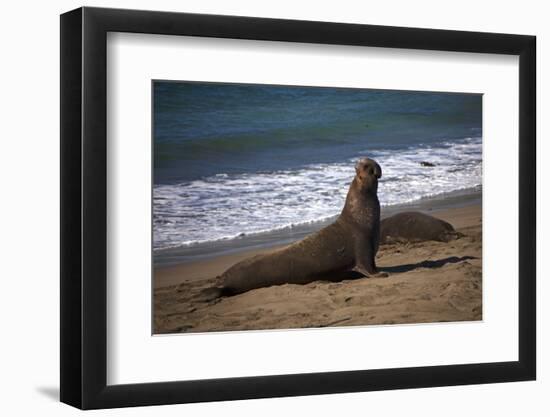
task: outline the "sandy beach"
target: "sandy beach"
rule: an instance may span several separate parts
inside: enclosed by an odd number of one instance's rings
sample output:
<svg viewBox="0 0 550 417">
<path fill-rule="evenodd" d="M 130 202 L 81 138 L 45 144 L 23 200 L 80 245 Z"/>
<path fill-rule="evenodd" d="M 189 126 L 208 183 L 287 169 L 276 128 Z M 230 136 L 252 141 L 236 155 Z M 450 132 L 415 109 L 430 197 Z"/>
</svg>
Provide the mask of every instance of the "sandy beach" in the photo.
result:
<svg viewBox="0 0 550 417">
<path fill-rule="evenodd" d="M 433 241 L 382 245 L 377 256 L 377 264 L 381 270 L 390 274 L 388 278 L 363 278 L 352 272 L 336 275 L 329 281 L 317 281 L 304 285 L 288 284 L 257 289 L 238 295 L 207 302 L 199 301 L 197 295 L 203 289 L 212 285 L 214 278 L 236 262 L 257 253 L 270 251 L 276 247 L 258 249 L 156 269 L 154 273 L 154 333 L 169 333 L 304 328 L 317 327 L 482 320 L 482 213 L 480 201 L 464 201 L 452 208 L 424 207 L 423 211 L 450 223 L 464 236 L 447 243 Z"/>
</svg>

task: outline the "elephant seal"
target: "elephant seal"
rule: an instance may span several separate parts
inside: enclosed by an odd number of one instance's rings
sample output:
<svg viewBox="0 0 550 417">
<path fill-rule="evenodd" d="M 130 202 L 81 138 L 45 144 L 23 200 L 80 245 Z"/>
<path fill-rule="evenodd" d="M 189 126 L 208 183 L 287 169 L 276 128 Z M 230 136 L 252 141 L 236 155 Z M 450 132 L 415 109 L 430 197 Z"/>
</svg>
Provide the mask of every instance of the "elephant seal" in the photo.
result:
<svg viewBox="0 0 550 417">
<path fill-rule="evenodd" d="M 380 241 L 382 244 L 408 241 L 413 242 L 426 241 L 431 240 L 445 242 L 459 238 L 463 235 L 458 233 L 451 224 L 435 217 L 419 212 L 403 212 L 381 220 Z"/>
<path fill-rule="evenodd" d="M 246 259 L 232 266 L 216 279 L 216 288 L 207 289 L 203 295 L 210 294 L 209 298 L 224 295 L 234 295 L 258 288 L 288 283 L 303 284 L 311 282 L 338 271 L 354 270 L 366 276 L 384 277 L 388 274 L 378 272 L 375 262 L 375 257 L 379 244 L 380 220 L 380 205 L 377 195 L 378 181 L 382 174 L 380 166 L 373 159 L 365 158 L 357 162 L 355 168 L 356 174 L 350 185 L 343 210 L 334 223 L 303 239 L 278 250 Z"/>
</svg>

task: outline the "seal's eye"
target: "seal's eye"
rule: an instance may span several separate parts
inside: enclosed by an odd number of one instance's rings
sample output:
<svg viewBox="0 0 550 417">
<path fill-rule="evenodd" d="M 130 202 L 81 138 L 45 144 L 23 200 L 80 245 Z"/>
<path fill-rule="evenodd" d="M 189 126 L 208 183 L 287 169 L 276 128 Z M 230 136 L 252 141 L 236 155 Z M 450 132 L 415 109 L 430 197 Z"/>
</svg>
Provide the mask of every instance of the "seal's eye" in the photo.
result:
<svg viewBox="0 0 550 417">
<path fill-rule="evenodd" d="M 373 175 L 374 172 L 371 166 L 368 170 L 368 174 L 371 175 Z"/>
</svg>

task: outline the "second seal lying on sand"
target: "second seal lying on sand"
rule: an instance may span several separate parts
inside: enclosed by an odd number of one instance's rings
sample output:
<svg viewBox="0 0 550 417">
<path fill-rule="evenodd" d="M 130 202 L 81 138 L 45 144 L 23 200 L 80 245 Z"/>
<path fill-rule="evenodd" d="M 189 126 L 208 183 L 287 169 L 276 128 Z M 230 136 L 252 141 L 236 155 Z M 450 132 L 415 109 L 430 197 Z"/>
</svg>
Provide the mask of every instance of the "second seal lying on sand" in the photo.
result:
<svg viewBox="0 0 550 417">
<path fill-rule="evenodd" d="M 314 281 L 325 275 L 339 271 L 354 270 L 366 276 L 387 276 L 387 273 L 379 273 L 376 267 L 375 258 L 379 244 L 380 222 L 380 204 L 377 196 L 378 180 L 382 175 L 380 166 L 373 159 L 365 158 L 356 163 L 356 174 L 350 186 L 344 207 L 340 215 L 334 223 L 303 239 L 278 250 L 246 259 L 232 266 L 217 278 L 219 287 L 206 290 L 212 296 L 229 295 L 241 293 L 257 288 L 288 283 L 303 284 Z"/>
<path fill-rule="evenodd" d="M 435 241 L 448 242 L 459 238 L 463 235 L 456 231 L 451 224 L 435 217 L 419 212 L 403 212 L 384 219 L 381 222 L 380 242 L 383 244 L 387 243 L 408 242 L 415 242 L 431 240 Z"/>
</svg>

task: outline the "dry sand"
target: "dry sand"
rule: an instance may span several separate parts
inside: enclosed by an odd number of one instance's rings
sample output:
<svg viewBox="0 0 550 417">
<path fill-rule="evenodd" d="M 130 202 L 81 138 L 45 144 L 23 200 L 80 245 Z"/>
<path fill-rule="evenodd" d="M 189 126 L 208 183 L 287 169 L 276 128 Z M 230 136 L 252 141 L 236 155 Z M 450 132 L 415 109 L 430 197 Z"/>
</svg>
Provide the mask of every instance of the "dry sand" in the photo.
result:
<svg viewBox="0 0 550 417">
<path fill-rule="evenodd" d="M 438 242 L 402 243 L 381 246 L 377 256 L 377 263 L 380 269 L 390 274 L 389 278 L 355 278 L 349 273 L 334 276 L 334 282 L 318 281 L 305 285 L 288 284 L 253 290 L 246 293 L 209 302 L 198 302 L 198 293 L 212 284 L 213 278 L 241 259 L 266 250 L 242 253 L 156 270 L 154 296 L 154 333 L 199 332 L 241 330 L 280 329 L 337 326 L 482 320 L 482 259 L 481 204 L 429 213 L 449 222 L 465 236 L 447 243 Z"/>
</svg>

